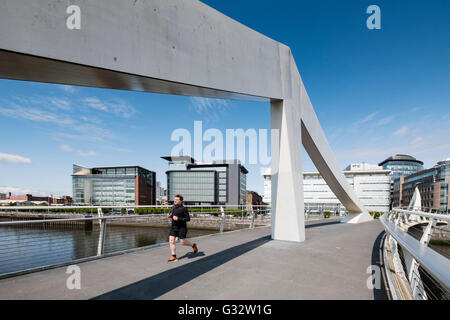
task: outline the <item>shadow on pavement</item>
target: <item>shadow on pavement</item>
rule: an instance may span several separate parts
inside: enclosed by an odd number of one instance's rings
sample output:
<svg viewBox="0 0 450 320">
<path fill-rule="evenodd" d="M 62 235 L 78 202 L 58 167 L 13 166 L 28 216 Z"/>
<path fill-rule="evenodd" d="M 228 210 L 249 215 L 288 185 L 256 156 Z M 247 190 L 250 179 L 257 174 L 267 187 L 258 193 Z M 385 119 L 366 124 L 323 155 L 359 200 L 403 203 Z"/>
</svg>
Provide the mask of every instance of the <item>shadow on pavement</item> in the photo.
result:
<svg viewBox="0 0 450 320">
<path fill-rule="evenodd" d="M 143 280 L 134 283 L 98 296 L 93 298 L 93 300 L 106 300 L 129 299 L 154 299 L 192 280 L 199 276 L 208 272 L 213 269 L 270 241 L 271 241 L 271 236 L 265 236 L 246 243 L 241 244 L 206 257 L 160 273 Z M 190 258 L 198 255 L 186 255 L 182 257 Z M 178 262 L 171 262 L 176 264 Z M 203 252 L 198 252 L 204 254 Z"/>
<path fill-rule="evenodd" d="M 382 239 L 385 233 L 383 230 L 377 237 L 374 243 L 372 250 L 371 262 L 373 266 L 377 266 L 381 269 L 382 268 L 384 268 L 381 263 L 381 245 Z M 380 282 L 380 288 L 378 289 L 374 285 L 373 291 L 374 299 L 377 300 L 388 300 L 388 297 L 386 291 L 385 283 L 380 272 L 379 275 L 381 277 Z"/>
<path fill-rule="evenodd" d="M 190 259 L 199 257 L 204 256 L 205 256 L 205 253 L 201 251 L 198 252 L 194 254 L 193 252 L 189 252 L 182 256 L 178 257 L 178 261 L 179 260 L 186 258 Z"/>
<path fill-rule="evenodd" d="M 313 223 L 305 224 L 305 228 L 309 228 L 318 227 L 329 225 L 339 224 L 341 223 L 340 220 L 334 220 L 332 221 L 325 222 Z"/>
</svg>

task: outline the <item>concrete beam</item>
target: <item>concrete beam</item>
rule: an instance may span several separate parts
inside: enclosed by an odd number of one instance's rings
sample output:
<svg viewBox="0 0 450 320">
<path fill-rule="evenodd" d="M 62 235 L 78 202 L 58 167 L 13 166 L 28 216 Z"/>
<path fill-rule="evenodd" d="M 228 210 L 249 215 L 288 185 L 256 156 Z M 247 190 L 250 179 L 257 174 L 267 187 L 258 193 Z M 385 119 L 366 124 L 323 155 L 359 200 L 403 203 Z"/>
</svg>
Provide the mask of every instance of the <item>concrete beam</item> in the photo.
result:
<svg viewBox="0 0 450 320">
<path fill-rule="evenodd" d="M 237 22 L 199 1 L 193 0 L 89 0 L 66 1 L 45 0 L 2 0 L 0 4 L 0 49 L 60 61 L 149 78 L 221 91 L 239 93 L 252 96 L 282 99 L 280 83 L 279 43 Z M 81 12 L 81 30 L 69 30 L 66 25 L 66 20 L 70 15 L 65 12 L 70 4 L 79 5 Z M 97 78 L 95 73 L 86 78 L 86 82 L 102 82 L 104 78 Z M 140 85 L 129 83 L 128 86 L 134 89 Z"/>
</svg>

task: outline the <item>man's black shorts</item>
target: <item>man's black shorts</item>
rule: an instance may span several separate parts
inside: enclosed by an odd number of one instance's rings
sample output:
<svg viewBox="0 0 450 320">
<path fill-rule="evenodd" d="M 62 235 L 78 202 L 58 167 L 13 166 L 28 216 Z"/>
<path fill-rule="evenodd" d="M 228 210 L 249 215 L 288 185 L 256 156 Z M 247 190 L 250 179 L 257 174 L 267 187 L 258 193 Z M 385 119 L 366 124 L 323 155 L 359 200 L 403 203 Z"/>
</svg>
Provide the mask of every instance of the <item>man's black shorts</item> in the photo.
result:
<svg viewBox="0 0 450 320">
<path fill-rule="evenodd" d="M 179 238 L 180 239 L 185 239 L 187 234 L 187 227 L 185 226 L 172 226 L 169 233 L 169 236 L 174 236 Z"/>
</svg>

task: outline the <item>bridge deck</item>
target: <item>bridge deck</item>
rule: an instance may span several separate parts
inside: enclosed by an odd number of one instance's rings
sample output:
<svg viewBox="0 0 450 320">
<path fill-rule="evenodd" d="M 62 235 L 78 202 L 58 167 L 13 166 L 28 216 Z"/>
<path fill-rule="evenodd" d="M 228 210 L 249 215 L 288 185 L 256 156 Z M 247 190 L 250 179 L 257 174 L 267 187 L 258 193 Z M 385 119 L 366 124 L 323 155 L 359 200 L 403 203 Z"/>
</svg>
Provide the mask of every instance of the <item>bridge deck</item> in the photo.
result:
<svg viewBox="0 0 450 320">
<path fill-rule="evenodd" d="M 308 223 L 306 231 L 307 242 L 299 243 L 270 240 L 270 227 L 205 236 L 194 239 L 198 244 L 199 252 L 195 255 L 186 247 L 177 246 L 178 262 L 166 263 L 170 252 L 167 245 L 78 264 L 81 270 L 81 289 L 68 290 L 65 282 L 69 276 L 66 272 L 67 266 L 0 280 L 0 299 L 205 299 L 381 299 L 386 298 L 384 286 L 379 290 L 366 288 L 369 275 L 366 271 L 369 265 L 379 265 L 379 244 L 383 229 L 381 224 L 378 220 L 357 225 L 341 224 L 334 221 Z"/>
</svg>

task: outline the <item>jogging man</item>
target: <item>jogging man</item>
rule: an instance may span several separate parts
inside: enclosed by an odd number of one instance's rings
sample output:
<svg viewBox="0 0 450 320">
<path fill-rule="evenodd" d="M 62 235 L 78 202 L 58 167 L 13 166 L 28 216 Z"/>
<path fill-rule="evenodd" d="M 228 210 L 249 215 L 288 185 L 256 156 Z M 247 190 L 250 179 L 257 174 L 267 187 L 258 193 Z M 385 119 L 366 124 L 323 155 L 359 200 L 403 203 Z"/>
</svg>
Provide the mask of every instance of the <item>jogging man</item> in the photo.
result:
<svg viewBox="0 0 450 320">
<path fill-rule="evenodd" d="M 186 222 L 191 220 L 187 208 L 182 205 L 183 197 L 180 195 L 176 195 L 174 198 L 174 205 L 170 214 L 167 214 L 167 218 L 172 219 L 172 225 L 169 234 L 169 242 L 172 255 L 168 261 L 171 262 L 178 261 L 176 254 L 176 248 L 175 241 L 177 236 L 180 240 L 180 244 L 183 245 L 192 247 L 194 254 L 198 251 L 197 245 L 190 242 L 186 240 L 187 230 L 187 226 Z"/>
</svg>

